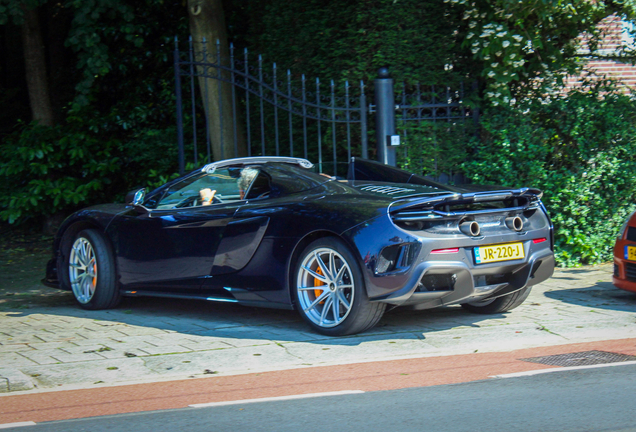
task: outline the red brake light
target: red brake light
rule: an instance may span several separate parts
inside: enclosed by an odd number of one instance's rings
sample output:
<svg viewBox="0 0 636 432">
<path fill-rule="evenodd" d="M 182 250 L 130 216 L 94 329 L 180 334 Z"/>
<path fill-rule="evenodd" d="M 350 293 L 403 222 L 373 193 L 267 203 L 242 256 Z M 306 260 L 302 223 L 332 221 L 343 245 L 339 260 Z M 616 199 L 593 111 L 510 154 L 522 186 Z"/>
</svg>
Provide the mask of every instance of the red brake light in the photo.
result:
<svg viewBox="0 0 636 432">
<path fill-rule="evenodd" d="M 431 253 L 441 254 L 450 253 L 455 253 L 459 252 L 459 248 L 447 248 L 445 249 L 439 249 L 431 251 Z"/>
<path fill-rule="evenodd" d="M 535 244 L 540 243 L 547 241 L 547 239 L 545 238 L 541 238 L 537 239 L 533 239 L 533 243 Z"/>
</svg>

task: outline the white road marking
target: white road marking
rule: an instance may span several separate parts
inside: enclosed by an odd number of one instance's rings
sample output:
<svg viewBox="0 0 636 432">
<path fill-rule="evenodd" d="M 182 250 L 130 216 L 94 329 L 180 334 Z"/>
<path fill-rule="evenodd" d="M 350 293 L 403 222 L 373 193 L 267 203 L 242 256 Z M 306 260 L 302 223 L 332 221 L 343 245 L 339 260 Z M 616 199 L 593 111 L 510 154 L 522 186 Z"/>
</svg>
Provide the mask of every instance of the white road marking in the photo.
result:
<svg viewBox="0 0 636 432">
<path fill-rule="evenodd" d="M 361 390 L 343 390 L 345 391 L 326 392 L 320 393 L 304 394 L 294 395 L 275 397 L 252 399 L 230 401 L 195 404 L 189 405 L 189 407 L 196 408 L 213 407 L 231 405 L 276 401 L 290 400 L 310 398 L 354 394 L 360 394 L 365 392 Z"/>
<path fill-rule="evenodd" d="M 18 422 L 12 423 L 0 424 L 0 429 L 5 429 L 17 427 L 28 426 L 35 426 L 36 424 L 37 423 L 30 421 L 26 421 L 28 422 Z"/>
<path fill-rule="evenodd" d="M 566 371 L 571 371 L 584 369 L 588 369 L 608 367 L 617 366 L 628 365 L 632 365 L 636 364 L 636 361 L 627 361 L 623 362 L 617 362 L 604 364 L 590 365 L 581 366 L 563 367 L 556 367 L 549 369 L 545 369 L 514 373 L 491 376 L 489 378 L 512 378 L 517 377 L 530 376 L 547 373 Z"/>
</svg>

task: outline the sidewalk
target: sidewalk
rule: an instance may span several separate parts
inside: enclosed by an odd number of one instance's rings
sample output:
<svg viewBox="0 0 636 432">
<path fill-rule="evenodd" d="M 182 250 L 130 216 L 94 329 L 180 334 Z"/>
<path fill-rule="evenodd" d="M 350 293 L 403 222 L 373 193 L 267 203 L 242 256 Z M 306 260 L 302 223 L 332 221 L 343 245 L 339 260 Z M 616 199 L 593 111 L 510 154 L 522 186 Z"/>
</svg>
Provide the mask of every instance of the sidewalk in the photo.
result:
<svg viewBox="0 0 636 432">
<path fill-rule="evenodd" d="M 491 316 L 473 315 L 456 306 L 424 311 L 395 310 L 386 314 L 377 327 L 361 335 L 338 338 L 326 337 L 310 332 L 295 312 L 244 307 L 236 305 L 148 298 L 126 299 L 118 309 L 107 311 L 85 311 L 75 305 L 71 293 L 60 293 L 33 304 L 28 309 L 6 308 L 0 309 L 0 392 L 34 392 L 45 389 L 95 388 L 102 386 L 202 377 L 212 374 L 227 375 L 319 366 L 459 354 L 506 351 L 517 349 L 636 337 L 636 295 L 616 289 L 611 283 L 611 264 L 579 269 L 557 270 L 553 278 L 536 287 L 523 305 L 507 314 Z"/>
</svg>

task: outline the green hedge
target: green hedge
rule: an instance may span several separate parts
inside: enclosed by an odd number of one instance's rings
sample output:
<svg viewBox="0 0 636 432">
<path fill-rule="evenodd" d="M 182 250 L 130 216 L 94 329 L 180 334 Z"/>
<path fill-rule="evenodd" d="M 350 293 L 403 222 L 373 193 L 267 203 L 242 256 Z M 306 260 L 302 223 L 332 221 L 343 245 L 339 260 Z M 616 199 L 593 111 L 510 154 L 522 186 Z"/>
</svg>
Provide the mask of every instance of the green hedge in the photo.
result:
<svg viewBox="0 0 636 432">
<path fill-rule="evenodd" d="M 514 109 L 506 108 L 492 109 L 483 116 L 481 124 L 481 140 L 470 142 L 468 159 L 462 167 L 472 182 L 495 184 L 519 187 L 528 186 L 538 187 L 544 191 L 544 200 L 555 226 L 556 257 L 559 265 L 566 267 L 611 261 L 613 243 L 620 227 L 634 207 L 636 195 L 636 103 L 630 96 L 619 93 L 610 83 L 602 82 L 542 101 L 536 100 Z"/>
<path fill-rule="evenodd" d="M 94 204 L 122 200 L 126 191 L 137 186 L 156 186 L 168 180 L 168 173 L 174 173 L 177 169 L 176 132 L 174 126 L 163 129 L 142 129 L 123 134 L 110 130 L 102 130 L 98 124 L 106 119 L 97 117 L 93 120 L 70 118 L 66 124 L 53 127 L 43 127 L 36 124 L 25 125 L 3 139 L 0 148 L 0 221 L 14 223 L 29 220 L 37 220 L 57 214 L 69 214 L 74 210 Z"/>
<path fill-rule="evenodd" d="M 467 158 L 466 142 L 474 135 L 474 125 L 471 119 L 464 122 L 451 123 L 442 121 L 438 122 L 425 121 L 419 122 L 413 121 L 405 122 L 398 122 L 398 133 L 401 139 L 400 147 L 396 148 L 396 160 L 399 167 L 410 172 L 436 177 L 445 174 L 451 177 L 458 172 L 461 165 Z"/>
</svg>

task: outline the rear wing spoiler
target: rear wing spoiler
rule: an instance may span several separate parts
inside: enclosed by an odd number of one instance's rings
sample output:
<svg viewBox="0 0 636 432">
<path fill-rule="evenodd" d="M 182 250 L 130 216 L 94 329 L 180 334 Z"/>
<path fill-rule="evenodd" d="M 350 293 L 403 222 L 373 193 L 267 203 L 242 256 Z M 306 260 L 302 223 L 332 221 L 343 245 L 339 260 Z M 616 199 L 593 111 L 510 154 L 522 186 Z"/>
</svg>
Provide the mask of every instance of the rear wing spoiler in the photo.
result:
<svg viewBox="0 0 636 432">
<path fill-rule="evenodd" d="M 532 188 L 521 188 L 523 189 L 462 193 L 454 193 L 439 195 L 431 197 L 405 198 L 391 204 L 389 210 L 394 220 L 407 222 L 409 221 L 439 219 L 453 219 L 459 217 L 505 213 L 514 214 L 525 211 L 539 208 L 542 191 Z M 499 206 L 479 206 L 474 204 L 487 203 L 498 203 L 507 203 Z"/>
</svg>

